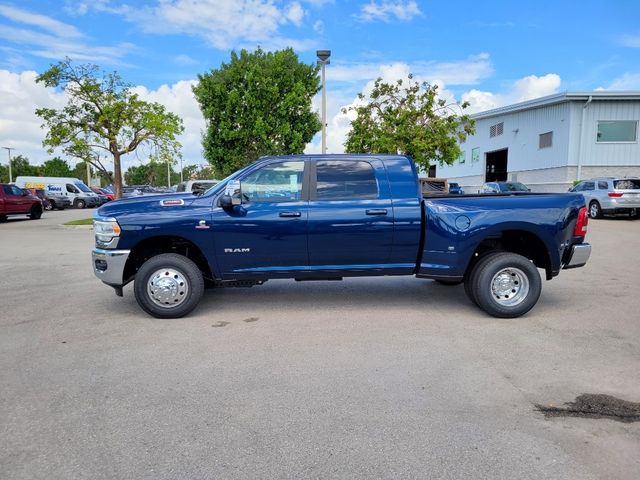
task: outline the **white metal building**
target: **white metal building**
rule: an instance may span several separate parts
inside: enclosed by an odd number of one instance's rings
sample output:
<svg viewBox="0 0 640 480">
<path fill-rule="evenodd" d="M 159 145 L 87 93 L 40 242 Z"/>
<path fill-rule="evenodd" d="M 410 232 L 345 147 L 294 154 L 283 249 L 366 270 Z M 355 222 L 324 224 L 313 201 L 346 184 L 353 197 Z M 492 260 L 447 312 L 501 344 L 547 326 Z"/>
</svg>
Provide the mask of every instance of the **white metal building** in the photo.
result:
<svg viewBox="0 0 640 480">
<path fill-rule="evenodd" d="M 437 166 L 434 176 L 446 178 L 461 185 L 467 193 L 476 193 L 484 182 L 506 180 L 524 182 L 534 191 L 566 191 L 576 180 L 599 176 L 640 176 L 640 144 L 638 140 L 638 124 L 640 120 L 640 91 L 626 92 L 594 91 L 557 94 L 472 115 L 476 122 L 476 132 L 460 145 L 464 153 L 452 166 Z"/>
</svg>

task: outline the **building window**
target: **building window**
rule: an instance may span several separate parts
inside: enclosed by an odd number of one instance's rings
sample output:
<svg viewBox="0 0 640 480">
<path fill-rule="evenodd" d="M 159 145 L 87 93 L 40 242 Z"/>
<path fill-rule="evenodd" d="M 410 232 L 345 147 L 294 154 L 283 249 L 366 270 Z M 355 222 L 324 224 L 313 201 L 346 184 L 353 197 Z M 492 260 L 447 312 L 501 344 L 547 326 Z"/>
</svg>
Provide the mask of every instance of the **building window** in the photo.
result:
<svg viewBox="0 0 640 480">
<path fill-rule="evenodd" d="M 479 148 L 473 148 L 472 151 L 471 163 L 474 163 L 479 162 L 480 156 Z"/>
<path fill-rule="evenodd" d="M 458 160 L 460 164 L 464 164 L 466 160 L 466 151 L 464 150 L 462 150 L 458 159 Z"/>
<path fill-rule="evenodd" d="M 502 135 L 504 130 L 504 122 L 500 122 L 500 123 L 490 126 L 490 138 L 491 138 Z"/>
<path fill-rule="evenodd" d="M 597 130 L 597 142 L 636 142 L 637 138 L 637 121 L 633 120 L 634 121 L 598 121 Z"/>
<path fill-rule="evenodd" d="M 553 132 L 551 131 L 552 132 L 547 132 L 539 135 L 539 149 L 548 148 L 552 146 L 553 136 Z"/>
</svg>

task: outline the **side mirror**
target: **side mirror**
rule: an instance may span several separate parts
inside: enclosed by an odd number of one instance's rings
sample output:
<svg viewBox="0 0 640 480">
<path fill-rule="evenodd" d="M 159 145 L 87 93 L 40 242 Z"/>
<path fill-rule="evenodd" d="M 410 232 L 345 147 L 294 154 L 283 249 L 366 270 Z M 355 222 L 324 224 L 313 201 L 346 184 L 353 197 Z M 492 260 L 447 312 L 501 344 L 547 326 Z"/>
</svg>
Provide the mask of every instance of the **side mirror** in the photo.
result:
<svg viewBox="0 0 640 480">
<path fill-rule="evenodd" d="M 237 180 L 232 180 L 226 185 L 224 194 L 220 198 L 219 204 L 221 208 L 225 209 L 229 209 L 237 205 L 241 205 L 242 201 L 242 197 L 241 182 Z"/>
<path fill-rule="evenodd" d="M 233 207 L 232 197 L 229 195 L 227 195 L 226 194 L 221 196 L 219 202 L 219 206 L 225 210 L 230 209 Z"/>
</svg>

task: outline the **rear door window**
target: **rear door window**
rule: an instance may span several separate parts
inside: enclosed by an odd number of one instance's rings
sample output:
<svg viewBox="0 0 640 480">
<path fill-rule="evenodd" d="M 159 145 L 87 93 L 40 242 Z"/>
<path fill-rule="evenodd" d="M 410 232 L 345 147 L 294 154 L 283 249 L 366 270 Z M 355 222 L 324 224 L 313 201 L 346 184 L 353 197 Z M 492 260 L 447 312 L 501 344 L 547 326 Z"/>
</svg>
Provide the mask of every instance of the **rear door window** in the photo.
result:
<svg viewBox="0 0 640 480">
<path fill-rule="evenodd" d="M 614 180 L 614 188 L 624 190 L 640 190 L 640 179 L 623 179 L 619 180 Z"/>
<path fill-rule="evenodd" d="M 317 200 L 339 200 L 362 199 L 378 199 L 378 186 L 373 167 L 369 162 L 363 161 L 335 161 L 318 161 L 316 164 L 317 179 L 316 196 Z"/>
</svg>

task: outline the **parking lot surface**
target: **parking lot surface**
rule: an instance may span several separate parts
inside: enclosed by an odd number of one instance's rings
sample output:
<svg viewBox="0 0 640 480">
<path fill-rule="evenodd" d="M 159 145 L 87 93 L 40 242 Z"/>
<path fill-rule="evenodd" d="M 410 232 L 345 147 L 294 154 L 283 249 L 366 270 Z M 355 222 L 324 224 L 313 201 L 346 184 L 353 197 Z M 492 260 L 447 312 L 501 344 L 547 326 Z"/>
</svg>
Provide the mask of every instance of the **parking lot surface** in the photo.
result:
<svg viewBox="0 0 640 480">
<path fill-rule="evenodd" d="M 640 422 L 625 423 L 605 418 L 544 417 L 534 405 L 562 405 L 585 393 L 607 394 L 632 402 L 640 402 L 640 221 L 620 218 L 591 221 L 587 238 L 595 247 L 589 264 L 544 283 L 539 305 L 523 318 L 508 320 L 490 318 L 469 302 L 461 287 L 444 287 L 432 281 L 410 278 L 349 279 L 342 282 L 271 281 L 257 288 L 209 290 L 200 306 L 188 318 L 161 321 L 145 315 L 136 305 L 130 284 L 121 299 L 93 276 L 90 263 L 93 231 L 60 226 L 66 220 L 90 217 L 91 210 L 48 212 L 39 221 L 13 219 L 0 225 L 0 477 L 10 479 L 182 478 L 187 479 L 319 478 L 640 479 Z"/>
</svg>

